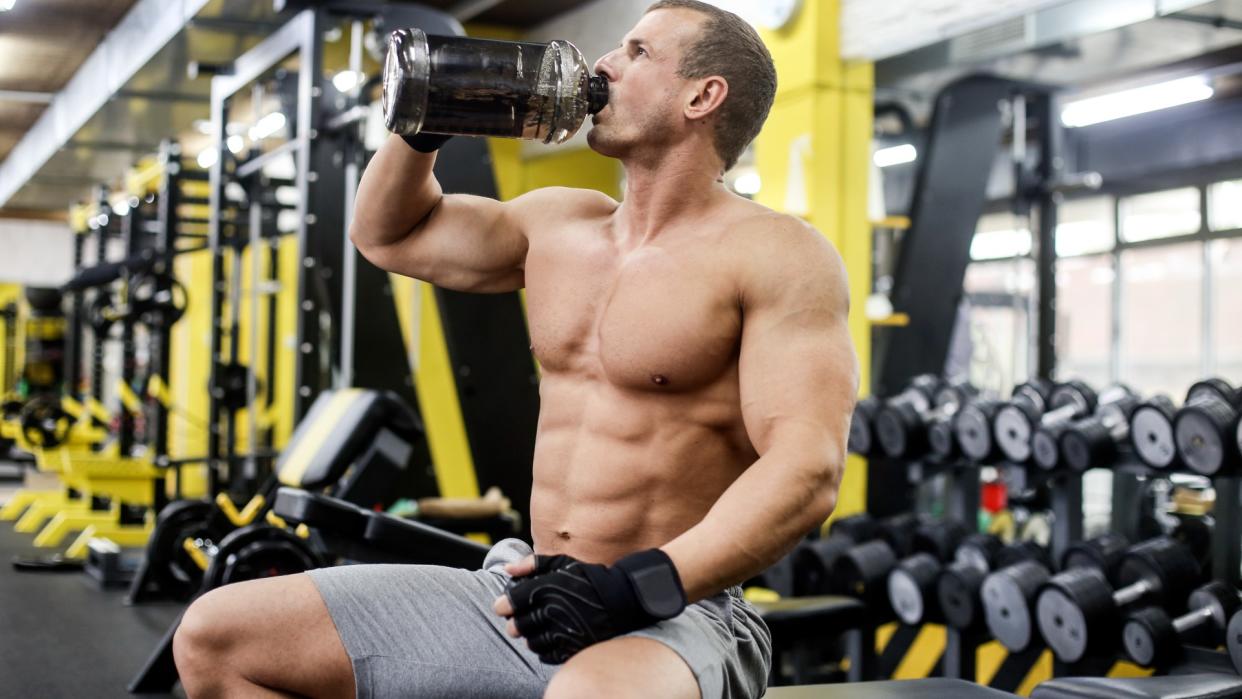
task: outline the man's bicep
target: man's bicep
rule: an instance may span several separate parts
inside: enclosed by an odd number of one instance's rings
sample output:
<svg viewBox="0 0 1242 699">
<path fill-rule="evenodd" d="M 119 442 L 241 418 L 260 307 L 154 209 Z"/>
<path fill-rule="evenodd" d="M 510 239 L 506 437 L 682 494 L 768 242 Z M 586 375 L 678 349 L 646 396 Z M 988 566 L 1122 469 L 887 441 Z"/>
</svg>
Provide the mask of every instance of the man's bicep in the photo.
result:
<svg viewBox="0 0 1242 699">
<path fill-rule="evenodd" d="M 848 300 L 843 271 L 833 268 L 840 260 L 833 254 L 823 269 L 802 270 L 745 311 L 739 368 L 743 416 L 752 443 L 762 455 L 778 437 L 786 436 L 811 448 L 844 453 L 849 422 L 858 388 L 858 363 L 847 324 Z"/>
</svg>

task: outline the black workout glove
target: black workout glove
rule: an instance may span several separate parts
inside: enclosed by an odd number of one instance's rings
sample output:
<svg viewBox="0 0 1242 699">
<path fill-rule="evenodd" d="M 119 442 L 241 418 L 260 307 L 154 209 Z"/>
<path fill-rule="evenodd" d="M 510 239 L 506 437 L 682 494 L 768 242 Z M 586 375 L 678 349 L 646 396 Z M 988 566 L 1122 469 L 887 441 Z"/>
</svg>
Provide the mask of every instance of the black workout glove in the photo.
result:
<svg viewBox="0 0 1242 699">
<path fill-rule="evenodd" d="M 419 133 L 411 135 L 402 135 L 400 136 L 410 147 L 419 152 L 424 153 L 431 153 L 436 151 L 447 141 L 452 138 L 452 135 L 431 133 Z"/>
<path fill-rule="evenodd" d="M 685 609 L 687 600 L 680 578 L 670 558 L 658 548 L 627 555 L 612 566 L 585 563 L 568 556 L 536 556 L 536 570 L 529 576 L 515 579 L 507 591 L 517 629 L 544 663 L 559 665 L 587 646 L 675 617 Z"/>
</svg>

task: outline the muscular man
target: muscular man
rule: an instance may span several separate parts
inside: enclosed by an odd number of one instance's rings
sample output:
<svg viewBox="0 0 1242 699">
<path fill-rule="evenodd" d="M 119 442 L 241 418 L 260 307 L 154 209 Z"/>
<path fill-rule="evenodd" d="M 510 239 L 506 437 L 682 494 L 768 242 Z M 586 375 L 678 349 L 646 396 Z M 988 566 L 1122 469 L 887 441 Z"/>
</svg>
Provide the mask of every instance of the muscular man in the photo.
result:
<svg viewBox="0 0 1242 699">
<path fill-rule="evenodd" d="M 856 359 L 847 332 L 847 285 L 840 257 L 818 232 L 796 218 L 774 212 L 726 191 L 721 177 L 759 130 L 773 101 L 776 71 L 757 33 L 735 16 L 691 0 L 659 1 L 594 69 L 610 82 L 610 100 L 588 135 L 593 150 L 622 161 L 627 179 L 622 203 L 594 191 L 544 188 L 505 203 L 443 192 L 432 174 L 435 146 L 391 137 L 375 155 L 361 181 L 351 239 L 377 266 L 452 289 L 498 293 L 526 287 L 532 348 L 543 369 L 530 513 L 538 570 L 527 545 L 512 539 L 495 545 L 480 572 L 423 566 L 347 566 L 232 585 L 212 592 L 190 606 L 175 641 L 176 660 L 189 696 L 705 697 L 762 695 L 770 663 L 770 636 L 758 615 L 741 597 L 738 584 L 774 563 L 833 510 L 842 472 L 848 424 L 857 387 Z"/>
</svg>

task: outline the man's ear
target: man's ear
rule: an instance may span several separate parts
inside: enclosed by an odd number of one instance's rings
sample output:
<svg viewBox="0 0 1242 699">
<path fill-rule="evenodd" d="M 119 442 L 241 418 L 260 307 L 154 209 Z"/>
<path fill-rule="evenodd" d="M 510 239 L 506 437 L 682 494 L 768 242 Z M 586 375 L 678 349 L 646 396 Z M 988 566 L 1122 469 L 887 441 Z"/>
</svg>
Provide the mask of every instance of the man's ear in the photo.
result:
<svg viewBox="0 0 1242 699">
<path fill-rule="evenodd" d="M 716 112 L 727 96 L 728 90 L 728 82 L 721 76 L 710 76 L 696 81 L 697 90 L 692 96 L 684 111 L 685 118 L 692 120 L 700 120 Z"/>
</svg>

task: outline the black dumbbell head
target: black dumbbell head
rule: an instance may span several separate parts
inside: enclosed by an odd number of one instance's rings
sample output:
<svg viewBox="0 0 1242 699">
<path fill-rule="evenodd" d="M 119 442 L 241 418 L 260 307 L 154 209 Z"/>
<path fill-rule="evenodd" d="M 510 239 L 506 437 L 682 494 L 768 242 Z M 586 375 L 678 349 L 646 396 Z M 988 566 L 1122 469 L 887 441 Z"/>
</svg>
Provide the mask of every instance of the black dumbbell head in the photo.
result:
<svg viewBox="0 0 1242 699">
<path fill-rule="evenodd" d="M 1200 579 L 1200 571 L 1198 562 L 1189 548 L 1171 537 L 1162 536 L 1139 543 L 1127 550 L 1120 564 L 1117 576 L 1119 588 L 1143 581 L 1157 582 L 1157 588 L 1144 598 L 1146 602 L 1157 604 L 1173 604 L 1187 598 Z"/>
<path fill-rule="evenodd" d="M 1179 465 L 1173 426 L 1176 409 L 1172 402 L 1167 396 L 1157 395 L 1138 406 L 1131 415 L 1130 426 L 1130 441 L 1138 457 L 1148 466 L 1161 469 L 1174 468 Z"/>
<path fill-rule="evenodd" d="M 1026 402 L 1042 411 L 1047 407 L 1050 396 L 1055 386 L 1052 382 L 1041 378 L 1034 378 L 1029 381 L 1016 385 L 1012 391 L 1011 398 L 1016 401 Z"/>
<path fill-rule="evenodd" d="M 929 621 L 938 621 L 935 612 L 935 586 L 943 566 L 933 555 L 925 553 L 917 553 L 899 562 L 889 575 L 887 582 L 889 602 L 898 619 L 909 626 Z"/>
<path fill-rule="evenodd" d="M 1037 563 L 1050 571 L 1054 568 L 1050 553 L 1047 548 L 1034 541 L 1022 541 L 1007 546 L 999 552 L 993 567 L 998 569 L 1010 566 L 1021 562 L 1030 561 Z"/>
<path fill-rule="evenodd" d="M 1061 456 L 1060 439 L 1068 431 L 1068 424 L 1063 422 L 1054 424 L 1041 426 L 1036 430 L 1031 442 L 1031 457 L 1037 466 L 1045 470 L 1053 470 L 1059 467 L 1062 461 Z"/>
<path fill-rule="evenodd" d="M 953 430 L 953 420 L 951 415 L 938 414 L 931 417 L 926 426 L 928 449 L 929 455 L 938 461 L 945 462 L 955 459 L 960 454 Z"/>
<path fill-rule="evenodd" d="M 959 383 L 957 384 L 947 384 L 940 387 L 934 398 L 934 404 L 937 407 L 952 406 L 960 406 L 971 400 L 979 395 L 979 391 L 973 386 L 967 383 Z"/>
<path fill-rule="evenodd" d="M 922 416 L 912 405 L 905 403 L 894 405 L 887 405 L 880 409 L 874 420 L 874 433 L 881 449 L 888 456 L 894 458 L 907 458 L 920 455 L 927 450 L 925 429 Z"/>
<path fill-rule="evenodd" d="M 997 556 L 1005 547 L 1003 542 L 995 534 L 977 533 L 965 537 L 954 551 L 953 560 L 967 565 L 974 566 L 986 571 L 992 569 Z"/>
<path fill-rule="evenodd" d="M 1098 569 L 1110 580 L 1114 580 L 1129 545 L 1127 540 L 1119 535 L 1108 533 L 1083 542 L 1077 542 L 1068 546 L 1062 555 L 1061 570 L 1088 567 Z"/>
<path fill-rule="evenodd" d="M 1098 395 L 1091 387 L 1084 382 L 1077 380 L 1071 380 L 1059 384 L 1052 390 L 1048 401 L 1050 410 L 1072 405 L 1078 408 L 1079 415 L 1087 415 L 1095 412 L 1098 402 Z"/>
<path fill-rule="evenodd" d="M 850 453 L 866 456 L 872 453 L 874 447 L 873 432 L 873 422 L 876 412 L 880 409 L 881 402 L 872 395 L 857 402 L 853 412 L 848 435 L 848 444 L 847 448 Z"/>
<path fill-rule="evenodd" d="M 896 566 L 898 559 L 892 548 L 881 539 L 852 547 L 838 558 L 832 570 L 830 587 L 833 593 L 855 597 L 861 600 L 874 612 L 887 619 L 889 610 L 886 585 L 888 574 Z"/>
<path fill-rule="evenodd" d="M 831 575 L 838 559 L 857 543 L 848 538 L 831 536 L 820 540 L 807 542 L 795 550 L 793 560 L 793 586 L 795 596 L 825 595 L 831 592 Z"/>
<path fill-rule="evenodd" d="M 1178 453 L 1181 459 L 1189 468 L 1202 475 L 1213 476 L 1236 470 L 1242 459 L 1239 455 L 1236 434 L 1238 427 L 1238 410 L 1223 400 L 1196 400 L 1182 407 L 1174 417 L 1174 433 Z"/>
<path fill-rule="evenodd" d="M 998 458 L 999 454 L 992 430 L 992 423 L 1002 404 L 998 400 L 984 399 L 971 402 L 964 406 L 953 417 L 953 429 L 956 441 L 966 458 L 976 463 L 988 463 Z"/>
<path fill-rule="evenodd" d="M 967 563 L 958 561 L 946 567 L 941 574 L 936 585 L 936 596 L 938 607 L 947 625 L 960 629 L 980 628 L 983 622 L 983 614 L 980 589 L 989 571 Z"/>
<path fill-rule="evenodd" d="M 860 543 L 874 539 L 878 536 L 880 525 L 872 516 L 866 513 L 858 513 L 833 520 L 829 529 L 829 536 L 834 537 L 845 537 L 856 543 Z"/>
<path fill-rule="evenodd" d="M 1035 606 L 1035 615 L 1041 635 L 1056 657 L 1064 662 L 1077 662 L 1087 655 L 1101 650 L 1106 638 L 1114 644 L 1119 630 L 1112 588 L 1104 574 L 1095 568 L 1087 567 L 1064 571 L 1051 578 L 1039 591 Z"/>
<path fill-rule="evenodd" d="M 1060 436 L 1060 451 L 1065 464 L 1072 470 L 1081 472 L 1093 467 L 1102 467 L 1110 465 L 1117 459 L 1117 446 L 1112 435 L 1101 418 L 1093 417 L 1075 423 Z"/>
<path fill-rule="evenodd" d="M 943 520 L 922 525 L 915 531 L 912 544 L 913 552 L 920 552 L 932 554 L 937 560 L 946 561 L 953 559 L 955 551 L 969 533 L 968 528 L 961 523 L 953 520 Z"/>
<path fill-rule="evenodd" d="M 1242 606 L 1238 591 L 1218 580 L 1213 580 L 1199 587 L 1191 593 L 1187 603 L 1188 610 L 1206 610 L 1211 619 L 1211 627 L 1215 628 L 1218 632 L 1226 627 L 1230 619 Z"/>
<path fill-rule="evenodd" d="M 1189 404 L 1202 399 L 1218 399 L 1231 404 L 1236 396 L 1236 392 L 1232 385 L 1227 380 L 1217 377 L 1211 377 L 1192 384 L 1188 390 L 1183 404 Z"/>
<path fill-rule="evenodd" d="M 993 636 L 1006 648 L 1012 652 L 1019 652 L 1028 648 L 1034 639 L 1034 626 L 1030 614 L 1031 606 L 1041 585 L 1049 579 L 1050 573 L 1046 567 L 1033 561 L 1025 561 L 996 571 L 988 575 L 982 584 L 981 593 L 987 626 Z"/>
<path fill-rule="evenodd" d="M 1145 667 L 1152 667 L 1157 659 L 1172 660 L 1180 655 L 1181 647 L 1177 631 L 1168 615 L 1163 609 L 1156 607 L 1145 607 L 1130 614 L 1123 625 L 1122 638 L 1125 655 L 1136 664 Z"/>
<path fill-rule="evenodd" d="M 996 415 L 993 426 L 994 437 L 1001 452 L 1007 460 L 1016 463 L 1025 463 L 1031 458 L 1031 442 L 1034 432 L 1037 428 L 1042 411 L 1028 403 L 1019 401 L 1011 401 L 1003 406 Z"/>
<path fill-rule="evenodd" d="M 1242 675 L 1242 611 L 1234 613 L 1227 628 L 1226 635 L 1226 644 L 1231 660 L 1236 671 Z"/>
<path fill-rule="evenodd" d="M 908 512 L 883 518 L 878 524 L 878 538 L 888 544 L 899 559 L 910 555 L 915 552 L 914 544 L 916 531 L 927 522 L 924 516 L 913 513 Z"/>
</svg>

